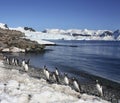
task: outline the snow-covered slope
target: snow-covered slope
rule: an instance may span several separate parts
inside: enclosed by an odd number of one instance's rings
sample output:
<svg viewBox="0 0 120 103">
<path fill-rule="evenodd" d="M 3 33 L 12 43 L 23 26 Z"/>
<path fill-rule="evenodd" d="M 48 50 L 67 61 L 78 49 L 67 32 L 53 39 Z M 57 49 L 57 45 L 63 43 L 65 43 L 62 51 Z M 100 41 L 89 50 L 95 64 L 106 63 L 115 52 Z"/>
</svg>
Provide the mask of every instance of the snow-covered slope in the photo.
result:
<svg viewBox="0 0 120 103">
<path fill-rule="evenodd" d="M 86 29 L 82 30 L 78 29 L 70 29 L 66 30 L 56 29 L 46 29 L 43 31 L 42 32 L 38 31 L 33 32 L 33 31 L 26 30 L 22 27 L 17 27 L 19 28 L 10 28 L 8 29 L 14 30 L 18 30 L 25 33 L 26 37 L 26 38 L 37 41 L 41 44 L 55 44 L 51 42 L 48 42 L 48 40 L 51 40 L 49 39 L 54 40 L 120 40 L 120 34 L 119 30 L 114 31 L 108 30 L 90 30 Z M 4 27 L 2 23 L 1 22 L 1 27 Z M 46 40 L 47 40 L 47 41 L 43 41 Z"/>
<path fill-rule="evenodd" d="M 110 102 L 101 99 L 101 98 L 94 96 L 85 94 L 81 94 L 81 98 L 78 98 L 78 97 L 80 94 L 76 92 L 68 86 L 61 85 L 55 84 L 49 84 L 43 79 L 36 79 L 31 77 L 26 74 L 28 73 L 19 73 L 19 71 L 15 69 L 9 70 L 11 69 L 6 69 L 6 68 L 3 64 L 1 60 L 0 62 L 0 103 L 108 103 Z"/>
<path fill-rule="evenodd" d="M 4 29 L 8 29 L 7 24 L 0 23 L 0 28 Z"/>
<path fill-rule="evenodd" d="M 41 32 L 36 32 L 26 31 L 21 27 L 17 28 L 15 28 L 13 29 L 19 30 L 25 33 L 27 39 L 28 37 L 29 39 L 38 41 L 40 44 L 41 40 L 120 40 L 120 35 L 119 30 L 115 31 L 115 32 L 108 30 L 91 30 L 83 29 L 85 30 L 73 29 L 66 30 L 52 29 L 47 29 Z"/>
</svg>

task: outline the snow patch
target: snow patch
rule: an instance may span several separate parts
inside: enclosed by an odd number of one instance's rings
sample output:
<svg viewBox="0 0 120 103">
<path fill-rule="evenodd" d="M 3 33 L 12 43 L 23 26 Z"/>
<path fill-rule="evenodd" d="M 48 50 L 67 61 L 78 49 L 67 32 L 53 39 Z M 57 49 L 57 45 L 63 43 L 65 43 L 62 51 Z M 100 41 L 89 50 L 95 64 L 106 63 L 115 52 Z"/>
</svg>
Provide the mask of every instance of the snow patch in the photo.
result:
<svg viewBox="0 0 120 103">
<path fill-rule="evenodd" d="M 1 103 L 109 103 L 108 101 L 102 100 L 102 99 L 98 97 L 85 94 L 81 94 L 81 95 L 73 90 L 68 86 L 55 84 L 49 84 L 43 79 L 36 79 L 28 76 L 26 73 L 20 74 L 18 70 L 12 69 L 13 70 L 6 69 L 1 60 L 0 62 L 0 97 Z M 78 98 L 79 94 L 81 97 L 82 98 Z"/>
</svg>

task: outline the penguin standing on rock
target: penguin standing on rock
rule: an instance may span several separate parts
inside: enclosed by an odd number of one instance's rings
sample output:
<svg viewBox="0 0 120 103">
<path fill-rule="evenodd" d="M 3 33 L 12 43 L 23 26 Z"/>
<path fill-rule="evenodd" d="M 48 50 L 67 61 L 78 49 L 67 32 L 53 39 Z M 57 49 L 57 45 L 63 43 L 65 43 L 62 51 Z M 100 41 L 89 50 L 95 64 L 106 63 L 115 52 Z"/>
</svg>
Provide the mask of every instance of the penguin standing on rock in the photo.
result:
<svg viewBox="0 0 120 103">
<path fill-rule="evenodd" d="M 96 89 L 97 89 L 100 96 L 103 96 L 103 92 L 102 87 L 98 82 L 98 80 L 96 80 Z"/>
<path fill-rule="evenodd" d="M 10 61 L 10 57 L 6 57 L 6 63 L 10 65 L 11 64 Z"/>
<path fill-rule="evenodd" d="M 22 62 L 22 67 L 24 67 L 25 63 L 25 59 L 23 59 Z"/>
<path fill-rule="evenodd" d="M 46 72 L 46 65 L 44 65 L 43 70 L 44 76 Z"/>
<path fill-rule="evenodd" d="M 61 83 L 59 81 L 59 79 L 55 72 L 53 72 L 52 75 L 53 81 L 57 83 Z"/>
<path fill-rule="evenodd" d="M 12 65 L 15 65 L 15 58 L 13 56 L 12 61 Z"/>
<path fill-rule="evenodd" d="M 27 72 L 29 68 L 28 69 L 28 65 L 29 64 L 25 63 L 24 68 L 25 72 Z"/>
<path fill-rule="evenodd" d="M 80 92 L 80 86 L 78 82 L 74 77 L 73 79 L 73 83 L 74 89 L 78 92 Z"/>
<path fill-rule="evenodd" d="M 64 72 L 64 79 L 65 85 L 69 85 L 69 79 L 66 72 L 65 74 Z"/>
<path fill-rule="evenodd" d="M 45 75 L 48 82 L 50 79 L 50 74 L 47 68 L 45 70 Z"/>
<path fill-rule="evenodd" d="M 58 68 L 56 66 L 55 70 L 55 74 L 57 83 L 61 84 L 60 83 L 60 74 Z"/>
<path fill-rule="evenodd" d="M 57 68 L 55 68 L 55 73 L 58 77 L 59 76 L 59 72 Z"/>
<path fill-rule="evenodd" d="M 19 59 L 15 58 L 15 65 L 18 66 L 19 66 Z"/>
</svg>

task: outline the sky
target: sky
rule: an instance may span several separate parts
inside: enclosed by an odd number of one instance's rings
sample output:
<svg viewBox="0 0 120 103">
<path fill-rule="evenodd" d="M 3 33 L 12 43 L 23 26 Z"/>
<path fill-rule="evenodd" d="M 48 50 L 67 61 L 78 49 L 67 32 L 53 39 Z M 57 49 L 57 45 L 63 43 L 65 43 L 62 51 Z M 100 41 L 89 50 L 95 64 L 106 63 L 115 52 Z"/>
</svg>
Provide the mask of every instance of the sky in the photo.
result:
<svg viewBox="0 0 120 103">
<path fill-rule="evenodd" d="M 120 29 L 120 0 L 1 0 L 0 3 L 0 23 L 4 23 L 8 24 L 9 27 L 17 27 L 22 26 L 22 27 L 26 26 L 31 27 L 38 31 L 40 31 L 46 29 L 51 29 L 55 28 L 62 29 L 92 29 L 99 30 L 97 29 L 106 30 L 113 30 Z"/>
</svg>

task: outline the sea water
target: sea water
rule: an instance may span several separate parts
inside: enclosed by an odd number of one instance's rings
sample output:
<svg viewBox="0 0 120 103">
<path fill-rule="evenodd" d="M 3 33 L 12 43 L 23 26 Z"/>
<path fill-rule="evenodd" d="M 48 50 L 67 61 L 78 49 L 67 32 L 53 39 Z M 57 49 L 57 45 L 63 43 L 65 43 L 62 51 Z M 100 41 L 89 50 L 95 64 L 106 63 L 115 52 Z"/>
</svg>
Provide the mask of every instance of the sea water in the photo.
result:
<svg viewBox="0 0 120 103">
<path fill-rule="evenodd" d="M 46 65 L 50 71 L 54 71 L 56 66 L 62 73 L 65 72 L 71 75 L 79 77 L 80 76 L 80 72 L 84 72 L 101 77 L 120 83 L 120 42 L 118 41 L 73 41 L 75 40 L 68 41 L 62 40 L 58 40 L 56 41 L 52 41 L 54 42 L 58 45 L 56 46 L 47 46 L 45 50 L 45 52 L 39 53 L 30 53 L 26 55 L 22 55 L 24 54 L 20 55 L 25 58 L 29 58 L 31 59 L 30 64 L 38 68 L 40 68 Z"/>
</svg>

